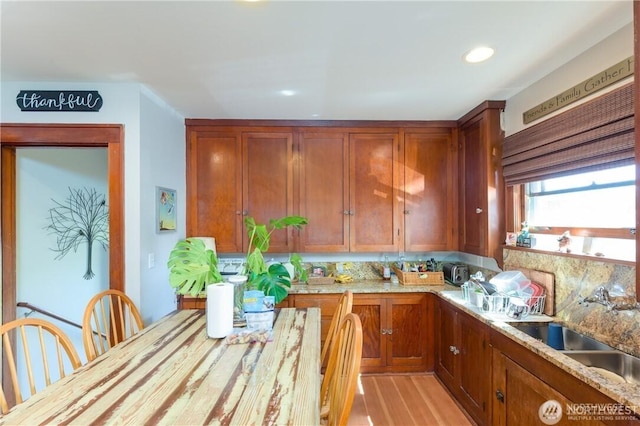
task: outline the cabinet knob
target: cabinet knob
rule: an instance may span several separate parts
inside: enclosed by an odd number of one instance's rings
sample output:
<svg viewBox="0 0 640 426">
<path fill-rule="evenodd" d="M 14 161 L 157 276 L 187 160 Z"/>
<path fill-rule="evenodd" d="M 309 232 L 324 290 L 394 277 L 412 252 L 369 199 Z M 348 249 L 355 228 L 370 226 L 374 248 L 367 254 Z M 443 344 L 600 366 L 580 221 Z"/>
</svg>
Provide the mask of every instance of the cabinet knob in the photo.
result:
<svg viewBox="0 0 640 426">
<path fill-rule="evenodd" d="M 483 212 L 483 209 L 479 208 L 475 208 L 477 209 L 475 210 L 477 214 L 479 214 Z"/>
<path fill-rule="evenodd" d="M 392 335 L 393 333 L 393 329 L 388 329 L 387 332 L 387 334 Z"/>
<path fill-rule="evenodd" d="M 355 215 L 355 212 L 353 210 L 349 210 L 349 215 Z"/>
<path fill-rule="evenodd" d="M 405 210 L 402 212 L 406 215 L 410 214 L 410 210 Z"/>
<path fill-rule="evenodd" d="M 343 214 L 345 215 L 349 215 L 351 213 L 347 210 L 344 210 Z"/>
<path fill-rule="evenodd" d="M 382 329 L 381 332 L 382 335 L 387 334 L 387 330 L 386 329 Z"/>
<path fill-rule="evenodd" d="M 496 392 L 496 396 L 497 400 L 504 403 L 504 394 L 500 391 L 502 390 L 497 390 Z"/>
<path fill-rule="evenodd" d="M 449 349 L 451 351 L 449 352 L 454 352 L 456 348 L 454 347 L 456 346 L 451 345 Z"/>
<path fill-rule="evenodd" d="M 243 210 L 242 213 L 243 216 L 247 216 L 248 214 L 249 213 L 245 210 Z"/>
</svg>

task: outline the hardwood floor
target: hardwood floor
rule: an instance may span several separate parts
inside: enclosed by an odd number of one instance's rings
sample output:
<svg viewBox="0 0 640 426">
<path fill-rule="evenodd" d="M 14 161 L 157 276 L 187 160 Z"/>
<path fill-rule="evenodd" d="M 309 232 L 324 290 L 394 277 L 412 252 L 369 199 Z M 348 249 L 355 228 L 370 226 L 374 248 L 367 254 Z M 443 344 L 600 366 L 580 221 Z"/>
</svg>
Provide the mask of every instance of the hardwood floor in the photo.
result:
<svg viewBox="0 0 640 426">
<path fill-rule="evenodd" d="M 348 425 L 352 426 L 371 425 L 376 426 L 385 425 L 407 426 L 411 425 L 428 426 L 458 426 L 474 424 L 459 407 L 444 387 L 433 374 L 375 375 L 361 375 L 359 389 L 355 398 Z"/>
</svg>

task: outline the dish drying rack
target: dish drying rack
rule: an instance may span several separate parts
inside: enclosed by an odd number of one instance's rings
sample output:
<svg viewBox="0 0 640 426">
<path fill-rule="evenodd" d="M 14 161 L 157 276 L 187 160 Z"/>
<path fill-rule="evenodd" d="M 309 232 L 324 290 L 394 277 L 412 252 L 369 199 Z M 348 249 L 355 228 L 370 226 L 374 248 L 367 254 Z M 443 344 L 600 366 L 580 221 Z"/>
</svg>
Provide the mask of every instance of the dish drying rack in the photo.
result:
<svg viewBox="0 0 640 426">
<path fill-rule="evenodd" d="M 529 306 L 530 310 L 529 315 L 540 315 L 544 313 L 544 307 L 546 295 L 541 295 L 535 296 L 527 292 L 525 287 L 525 290 L 505 294 L 497 292 L 493 294 L 487 294 L 483 287 L 472 280 L 465 282 L 461 287 L 465 302 L 479 308 L 485 313 L 505 314 L 512 298 L 519 298 Z"/>
</svg>

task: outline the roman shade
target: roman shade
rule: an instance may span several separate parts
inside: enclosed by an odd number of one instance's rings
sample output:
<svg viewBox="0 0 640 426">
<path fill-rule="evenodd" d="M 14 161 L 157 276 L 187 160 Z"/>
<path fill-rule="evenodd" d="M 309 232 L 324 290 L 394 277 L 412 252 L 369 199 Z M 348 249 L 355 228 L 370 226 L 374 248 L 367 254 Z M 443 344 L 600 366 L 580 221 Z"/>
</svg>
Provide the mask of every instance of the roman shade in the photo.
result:
<svg viewBox="0 0 640 426">
<path fill-rule="evenodd" d="M 634 117 L 634 83 L 630 83 L 508 137 L 504 141 L 502 162 L 505 185 L 514 185 L 577 173 L 632 164 L 635 160 Z"/>
</svg>

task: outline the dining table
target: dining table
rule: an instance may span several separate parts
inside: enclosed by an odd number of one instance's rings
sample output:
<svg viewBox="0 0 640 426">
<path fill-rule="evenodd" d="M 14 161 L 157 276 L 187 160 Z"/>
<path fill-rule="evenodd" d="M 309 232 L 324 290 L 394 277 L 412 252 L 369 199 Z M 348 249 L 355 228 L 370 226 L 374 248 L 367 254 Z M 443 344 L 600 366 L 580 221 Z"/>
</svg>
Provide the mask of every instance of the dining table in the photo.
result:
<svg viewBox="0 0 640 426">
<path fill-rule="evenodd" d="M 174 311 L 127 340 L 118 344 L 105 353 L 16 406 L 0 419 L 0 425 L 75 424 L 82 425 L 190 425 L 211 424 L 234 425 L 317 425 L 320 421 L 319 405 L 320 385 L 320 308 L 277 308 L 272 332 L 266 342 L 256 341 L 243 343 L 227 338 L 208 338 L 206 331 L 206 310 L 182 310 Z"/>
</svg>

